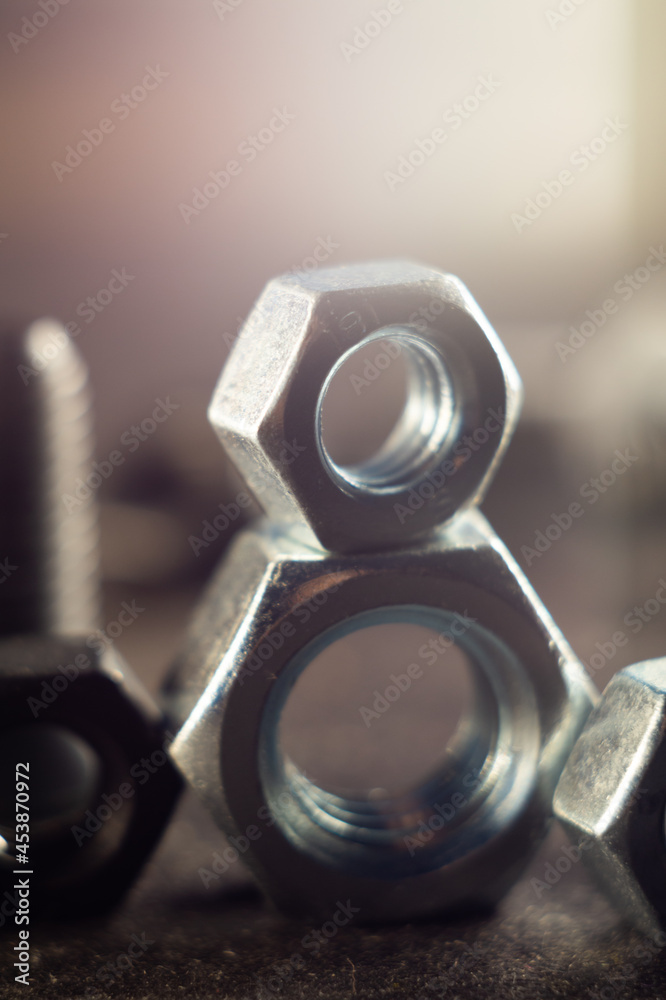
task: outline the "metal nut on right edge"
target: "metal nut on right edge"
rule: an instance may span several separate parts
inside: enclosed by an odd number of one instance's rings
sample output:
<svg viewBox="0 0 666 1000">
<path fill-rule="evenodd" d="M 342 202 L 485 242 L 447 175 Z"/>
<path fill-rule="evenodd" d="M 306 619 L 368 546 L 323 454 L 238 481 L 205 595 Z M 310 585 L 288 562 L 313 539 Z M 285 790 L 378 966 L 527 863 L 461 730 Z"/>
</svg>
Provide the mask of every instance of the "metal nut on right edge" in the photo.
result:
<svg viewBox="0 0 666 1000">
<path fill-rule="evenodd" d="M 569 758 L 558 785 L 554 801 L 555 813 L 574 843 L 584 842 L 583 857 L 621 914 L 632 924 L 651 937 L 661 934 L 666 924 L 666 657 L 640 663 L 621 670 L 608 684 L 599 703 L 592 712 Z"/>
</svg>

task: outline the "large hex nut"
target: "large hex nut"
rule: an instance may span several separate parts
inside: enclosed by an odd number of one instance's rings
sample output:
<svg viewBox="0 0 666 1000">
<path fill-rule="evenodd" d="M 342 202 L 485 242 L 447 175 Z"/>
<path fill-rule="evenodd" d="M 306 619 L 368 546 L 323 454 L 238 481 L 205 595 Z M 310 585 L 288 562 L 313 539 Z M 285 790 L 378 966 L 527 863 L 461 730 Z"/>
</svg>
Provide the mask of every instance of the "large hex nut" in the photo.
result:
<svg viewBox="0 0 666 1000">
<path fill-rule="evenodd" d="M 404 919 L 494 903 L 515 879 L 548 828 L 555 783 L 595 698 L 593 686 L 521 571 L 480 513 L 470 510 L 431 534 L 427 541 L 388 553 L 334 554 L 308 544 L 309 532 L 279 533 L 269 522 L 239 534 L 201 607 L 170 690 L 176 712 L 187 720 L 170 748 L 177 765 L 226 833 L 235 839 L 264 889 L 283 910 L 314 915 L 330 914 L 340 899 L 352 901 L 362 920 Z M 354 800 L 334 795 L 314 785 L 282 752 L 277 738 L 281 710 L 297 677 L 328 642 L 357 628 L 389 621 L 449 626 L 454 615 L 465 616 L 470 627 L 458 641 L 475 669 L 476 706 L 440 773 L 403 798 Z M 411 850 L 412 839 L 425 829 L 429 838 L 421 850 Z"/>
<path fill-rule="evenodd" d="M 457 278 L 423 266 L 402 262 L 384 262 L 320 270 L 304 277 L 285 276 L 270 282 L 250 315 L 226 363 L 208 414 L 226 451 L 273 521 L 306 521 L 324 547 L 337 551 L 370 550 L 393 546 L 424 534 L 465 506 L 481 500 L 507 446 L 518 417 L 521 399 L 521 383 L 507 352 L 466 288 Z M 403 416 L 379 453 L 360 468 L 344 469 L 331 460 L 323 438 L 322 403 L 335 374 L 351 353 L 371 340 L 389 338 L 408 364 L 410 389 Z"/>
<path fill-rule="evenodd" d="M 557 788 L 554 803 L 556 813 L 574 843 L 582 842 L 582 854 L 603 887 L 626 919 L 650 936 L 656 936 L 666 924 L 666 658 L 639 663 L 622 670 L 609 682 L 599 703 L 593 711 L 567 763 Z"/>
<path fill-rule="evenodd" d="M 102 911 L 116 902 L 126 890 L 163 831 L 182 784 L 166 752 L 163 718 L 117 654 L 97 640 L 26 636 L 0 641 L 0 926 L 13 917 L 12 910 L 21 902 L 16 900 L 14 868 L 35 871 L 30 888 L 30 913 L 62 915 Z M 17 832 L 15 808 L 29 816 L 29 837 L 22 826 Z M 18 799 L 16 781 L 21 783 Z"/>
</svg>

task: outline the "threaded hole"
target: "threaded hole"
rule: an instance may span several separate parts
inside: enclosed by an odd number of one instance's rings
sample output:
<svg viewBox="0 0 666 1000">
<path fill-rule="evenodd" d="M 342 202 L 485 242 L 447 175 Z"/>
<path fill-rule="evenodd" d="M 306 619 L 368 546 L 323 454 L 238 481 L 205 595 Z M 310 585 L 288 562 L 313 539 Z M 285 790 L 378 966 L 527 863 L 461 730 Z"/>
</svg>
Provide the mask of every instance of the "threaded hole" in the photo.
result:
<svg viewBox="0 0 666 1000">
<path fill-rule="evenodd" d="M 437 463 L 452 430 L 454 411 L 453 389 L 441 357 L 431 345 L 405 329 L 388 327 L 375 333 L 341 357 L 324 384 L 318 403 L 317 432 L 320 451 L 332 478 L 344 487 L 370 491 L 401 490 Z"/>
<path fill-rule="evenodd" d="M 279 739 L 283 754 L 319 789 L 340 796 L 377 801 L 401 797 L 424 782 L 455 756 L 455 739 L 462 721 L 471 713 L 474 695 L 472 676 L 467 656 L 456 644 L 453 634 L 414 624 L 382 624 L 359 629 L 335 641 L 317 655 L 297 679 L 281 715 Z"/>
</svg>

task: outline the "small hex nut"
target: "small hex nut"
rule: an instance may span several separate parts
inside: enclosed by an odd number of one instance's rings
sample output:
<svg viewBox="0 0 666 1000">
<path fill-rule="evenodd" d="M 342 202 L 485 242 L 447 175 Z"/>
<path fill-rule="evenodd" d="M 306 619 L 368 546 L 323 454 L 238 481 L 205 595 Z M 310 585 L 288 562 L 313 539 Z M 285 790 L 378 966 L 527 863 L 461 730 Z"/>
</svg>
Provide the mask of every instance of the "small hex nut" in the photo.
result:
<svg viewBox="0 0 666 1000">
<path fill-rule="evenodd" d="M 0 846 L 0 894 L 7 905 L 14 898 L 14 868 L 20 868 L 24 836 L 16 828 L 15 808 L 29 814 L 28 866 L 38 873 L 31 886 L 31 913 L 54 916 L 101 912 L 116 903 L 128 888 L 160 836 L 178 796 L 182 783 L 168 756 L 162 715 L 115 651 L 89 639 L 25 636 L 0 641 Z M 14 915 L 5 905 L 0 914 L 0 926 Z M 17 799 L 17 781 L 23 782 Z"/>
<path fill-rule="evenodd" d="M 595 698 L 594 687 L 514 560 L 478 511 L 471 509 L 429 535 L 427 540 L 389 552 L 350 554 L 322 551 L 306 529 L 281 531 L 268 521 L 239 533 L 200 607 L 167 693 L 176 716 L 186 721 L 170 748 L 174 761 L 275 903 L 286 912 L 330 917 L 339 900 L 350 900 L 361 921 L 402 920 L 494 904 L 516 879 L 546 832 L 552 813 L 552 795 L 561 770 Z M 447 629 L 455 618 L 466 620 L 457 642 L 472 664 L 476 705 L 451 742 L 441 770 L 419 787 L 393 799 L 346 798 L 318 787 L 284 754 L 279 741 L 279 719 L 294 682 L 324 647 L 344 633 L 373 624 L 403 621 Z"/>
<path fill-rule="evenodd" d="M 284 276 L 270 281 L 247 320 L 223 370 L 209 410 L 209 418 L 229 456 L 269 516 L 276 522 L 306 522 L 324 547 L 336 551 L 367 551 L 394 546 L 424 534 L 462 508 L 481 501 L 510 439 L 518 417 L 522 396 L 520 379 L 504 347 L 467 289 L 457 278 L 417 264 L 391 261 L 318 270 L 304 277 Z M 324 439 L 321 405 L 335 374 L 354 351 L 372 341 L 388 338 L 404 357 L 409 375 L 408 399 L 402 417 L 380 451 L 364 465 L 344 469 L 331 460 Z"/>
<path fill-rule="evenodd" d="M 592 712 L 570 756 L 557 787 L 554 804 L 556 814 L 574 843 L 583 843 L 582 856 L 619 911 L 630 923 L 652 937 L 658 936 L 666 925 L 666 658 L 642 662 L 621 670 L 608 684 L 599 703 Z"/>
</svg>

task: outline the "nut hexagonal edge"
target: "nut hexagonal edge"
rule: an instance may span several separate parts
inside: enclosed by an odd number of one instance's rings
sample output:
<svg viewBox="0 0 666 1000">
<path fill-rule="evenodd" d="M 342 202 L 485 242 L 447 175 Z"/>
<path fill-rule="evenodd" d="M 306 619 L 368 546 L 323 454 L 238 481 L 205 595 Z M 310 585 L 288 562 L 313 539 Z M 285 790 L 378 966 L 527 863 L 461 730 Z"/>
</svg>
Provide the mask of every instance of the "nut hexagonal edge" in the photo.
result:
<svg viewBox="0 0 666 1000">
<path fill-rule="evenodd" d="M 211 402 L 208 416 L 226 451 L 269 516 L 279 522 L 307 522 L 323 546 L 335 551 L 378 550 L 422 535 L 464 507 L 481 501 L 509 442 L 518 417 L 522 396 L 521 381 L 505 348 L 466 288 L 457 278 L 417 264 L 391 261 L 324 269 L 302 278 L 287 276 L 270 281 L 250 315 L 226 363 Z M 320 396 L 329 373 L 345 353 L 389 325 L 400 328 L 434 351 L 452 379 L 454 414 L 448 436 L 413 478 L 373 491 L 340 482 L 323 455 L 317 429 Z M 426 310 L 427 322 L 418 310 Z"/>
<path fill-rule="evenodd" d="M 563 771 L 554 796 L 555 813 L 574 843 L 587 840 L 583 856 L 600 885 L 625 919 L 653 938 L 663 930 L 666 913 L 666 839 L 664 829 L 666 806 L 666 662 L 665 658 L 640 663 L 621 670 L 608 684 L 599 703 L 590 715 Z"/>
<path fill-rule="evenodd" d="M 554 786 L 597 694 L 592 683 L 513 559 L 480 514 L 472 510 L 436 532 L 425 544 L 387 553 L 356 555 L 334 554 L 306 544 L 305 539 L 264 524 L 240 533 L 205 599 L 170 690 L 186 720 L 170 749 L 176 764 L 227 835 L 248 840 L 242 857 L 273 901 L 287 912 L 329 915 L 337 899 L 350 899 L 362 908 L 361 920 L 405 919 L 493 905 L 518 877 L 549 827 Z M 530 734 L 517 736 L 518 767 L 528 759 L 530 777 L 501 796 L 497 788 L 498 829 L 485 840 L 479 838 L 466 854 L 434 868 L 394 877 L 348 872 L 303 850 L 278 822 L 268 825 L 260 817 L 266 799 L 261 728 L 282 673 L 287 677 L 297 655 L 331 625 L 363 610 L 402 603 L 407 590 L 414 605 L 433 606 L 475 617 L 513 652 L 522 670 L 514 690 L 535 703 L 526 720 Z M 279 632 L 285 639 L 265 661 L 253 654 Z M 239 573 L 254 589 L 243 601 L 230 595 Z M 318 612 L 306 618 L 297 609 L 324 595 Z M 247 835 L 253 824 L 262 830 L 258 839 Z M 295 632 L 283 624 L 303 620 Z M 533 746 L 530 726 L 538 733 Z"/>
<path fill-rule="evenodd" d="M 104 650 L 86 639 L 22 636 L 0 641 L 0 731 L 48 723 L 64 727 L 85 741 L 97 753 L 102 764 L 102 781 L 87 813 L 71 828 L 72 842 L 61 840 L 62 849 L 50 850 L 48 867 L 42 864 L 31 895 L 31 910 L 41 916 L 73 916 L 104 911 L 118 902 L 128 888 L 161 835 L 183 785 L 166 752 L 165 721 L 150 697 L 112 647 Z M 10 898 L 14 879 L 5 865 L 0 868 L 0 878 Z"/>
</svg>

